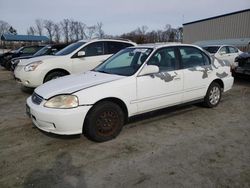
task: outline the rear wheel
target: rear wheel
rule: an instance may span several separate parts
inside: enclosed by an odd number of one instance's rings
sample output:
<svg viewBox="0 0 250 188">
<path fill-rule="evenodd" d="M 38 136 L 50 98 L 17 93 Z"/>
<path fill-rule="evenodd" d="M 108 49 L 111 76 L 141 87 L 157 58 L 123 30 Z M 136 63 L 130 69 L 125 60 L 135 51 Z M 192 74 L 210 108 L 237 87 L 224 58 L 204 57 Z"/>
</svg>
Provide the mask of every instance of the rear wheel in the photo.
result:
<svg viewBox="0 0 250 188">
<path fill-rule="evenodd" d="M 221 97 L 221 88 L 219 84 L 215 82 L 213 82 L 209 87 L 204 100 L 204 105 L 211 108 L 214 107 L 215 107 L 219 104 Z"/>
<path fill-rule="evenodd" d="M 88 138 L 93 141 L 100 142 L 108 141 L 109 140 L 113 139 L 119 134 L 122 129 L 124 122 L 124 114 L 121 108 L 116 104 L 112 102 L 106 101 L 99 103 L 95 106 L 91 110 L 86 118 L 85 124 L 84 125 L 83 132 L 87 138 Z"/>
<path fill-rule="evenodd" d="M 63 76 L 67 75 L 67 73 L 60 71 L 54 71 L 56 72 L 52 72 L 48 74 L 47 74 L 44 80 L 44 83 L 51 80 L 56 79 Z"/>
</svg>

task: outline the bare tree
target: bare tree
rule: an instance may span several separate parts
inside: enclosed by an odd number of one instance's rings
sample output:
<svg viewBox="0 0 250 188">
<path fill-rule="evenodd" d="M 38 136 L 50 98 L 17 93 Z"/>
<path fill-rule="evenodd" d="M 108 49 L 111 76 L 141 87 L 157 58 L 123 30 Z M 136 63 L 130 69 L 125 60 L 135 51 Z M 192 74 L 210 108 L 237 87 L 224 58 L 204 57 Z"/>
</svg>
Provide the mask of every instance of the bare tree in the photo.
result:
<svg viewBox="0 0 250 188">
<path fill-rule="evenodd" d="M 66 44 L 67 43 L 69 43 L 69 28 L 70 20 L 68 19 L 64 19 L 64 20 L 60 22 L 62 30 L 63 35 L 65 39 Z"/>
<path fill-rule="evenodd" d="M 88 27 L 87 28 L 87 38 L 90 39 L 91 39 L 96 31 L 96 26 L 90 26 Z"/>
<path fill-rule="evenodd" d="M 36 32 L 34 27 L 32 26 L 30 26 L 27 30 L 27 34 L 30 35 L 35 35 Z"/>
<path fill-rule="evenodd" d="M 79 22 L 78 21 L 70 20 L 69 28 L 70 32 L 69 33 L 69 37 L 72 42 L 75 41 L 79 40 L 80 34 Z"/>
<path fill-rule="evenodd" d="M 7 33 L 10 27 L 10 26 L 7 22 L 0 20 L 0 37 L 5 33 Z M 2 47 L 2 40 L 0 40 L 1 44 Z"/>
<path fill-rule="evenodd" d="M 43 35 L 43 33 L 44 21 L 41 19 L 36 19 L 35 22 L 36 28 L 35 29 L 36 31 L 39 36 Z"/>
<path fill-rule="evenodd" d="M 61 34 L 60 25 L 57 23 L 55 23 L 54 26 L 53 30 L 54 28 L 54 36 L 55 42 L 59 43 L 61 38 Z"/>
<path fill-rule="evenodd" d="M 96 36 L 99 38 L 104 38 L 105 33 L 104 32 L 102 28 L 103 27 L 103 23 L 102 22 L 98 22 L 96 26 Z"/>
<path fill-rule="evenodd" d="M 7 33 L 10 27 L 11 27 L 7 22 L 0 20 L 0 36 L 1 38 L 2 34 Z"/>
<path fill-rule="evenodd" d="M 44 28 L 46 29 L 48 36 L 50 40 L 50 42 L 52 42 L 54 34 L 54 22 L 50 20 L 44 20 Z"/>
<path fill-rule="evenodd" d="M 80 22 L 79 23 L 79 29 L 80 35 L 80 39 L 86 39 L 87 38 L 86 31 L 86 27 L 87 27 L 84 23 Z"/>
</svg>

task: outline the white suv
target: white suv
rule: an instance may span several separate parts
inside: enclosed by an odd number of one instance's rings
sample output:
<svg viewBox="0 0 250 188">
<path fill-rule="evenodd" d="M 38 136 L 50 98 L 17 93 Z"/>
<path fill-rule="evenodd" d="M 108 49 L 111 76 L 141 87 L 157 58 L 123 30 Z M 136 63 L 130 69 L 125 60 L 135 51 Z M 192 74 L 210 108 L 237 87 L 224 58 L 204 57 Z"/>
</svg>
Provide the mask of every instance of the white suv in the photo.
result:
<svg viewBox="0 0 250 188">
<path fill-rule="evenodd" d="M 35 125 L 40 129 L 44 131 L 62 135 L 79 134 L 83 133 L 92 140 L 99 142 L 109 140 L 116 137 L 120 132 L 125 121 L 129 117 L 162 108 L 192 101 L 201 100 L 207 107 L 214 107 L 218 105 L 220 101 L 222 92 L 228 91 L 232 87 L 234 78 L 231 75 L 229 64 L 225 62 L 211 57 L 199 47 L 188 45 L 164 45 L 160 46 L 143 46 L 126 48 L 110 58 L 93 70 L 80 74 L 76 74 L 50 81 L 35 89 L 33 95 L 27 99 L 27 111 Z"/>
<path fill-rule="evenodd" d="M 50 80 L 67 75 L 75 73 L 84 72 L 90 70 L 94 68 L 105 60 L 113 54 L 127 47 L 133 46 L 137 45 L 130 41 L 123 40 L 105 39 L 95 39 L 97 40 L 85 41 L 79 41 L 68 46 L 60 51 L 54 56 L 43 56 L 29 59 L 18 64 L 14 72 L 15 79 L 23 85 L 27 87 L 36 87 Z"/>
</svg>

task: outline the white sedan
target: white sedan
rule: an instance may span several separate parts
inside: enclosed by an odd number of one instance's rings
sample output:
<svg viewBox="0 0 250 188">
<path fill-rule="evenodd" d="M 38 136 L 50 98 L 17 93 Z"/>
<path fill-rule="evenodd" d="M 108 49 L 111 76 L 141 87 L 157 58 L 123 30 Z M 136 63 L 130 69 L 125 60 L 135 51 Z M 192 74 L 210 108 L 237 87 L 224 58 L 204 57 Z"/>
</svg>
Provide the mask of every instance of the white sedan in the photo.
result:
<svg viewBox="0 0 250 188">
<path fill-rule="evenodd" d="M 50 81 L 35 89 L 33 95 L 27 99 L 27 112 L 35 125 L 40 129 L 44 131 L 62 135 L 84 134 L 91 140 L 100 142 L 109 140 L 115 138 L 120 132 L 128 117 L 167 107 L 192 101 L 203 101 L 206 106 L 211 107 L 217 106 L 220 101 L 222 92 L 228 91 L 232 87 L 234 78 L 231 75 L 229 64 L 211 57 L 199 47 L 190 45 L 162 45 L 160 46 L 150 46 L 130 47 L 119 52 L 91 71 L 86 72 L 82 74 L 72 75 Z"/>
<path fill-rule="evenodd" d="M 233 46 L 227 45 L 209 45 L 202 48 L 204 49 L 210 53 L 210 54 L 215 56 L 215 57 L 224 61 L 227 61 L 230 65 L 232 69 L 234 69 L 236 65 L 235 60 L 235 58 L 243 52 L 241 51 L 237 48 Z"/>
</svg>

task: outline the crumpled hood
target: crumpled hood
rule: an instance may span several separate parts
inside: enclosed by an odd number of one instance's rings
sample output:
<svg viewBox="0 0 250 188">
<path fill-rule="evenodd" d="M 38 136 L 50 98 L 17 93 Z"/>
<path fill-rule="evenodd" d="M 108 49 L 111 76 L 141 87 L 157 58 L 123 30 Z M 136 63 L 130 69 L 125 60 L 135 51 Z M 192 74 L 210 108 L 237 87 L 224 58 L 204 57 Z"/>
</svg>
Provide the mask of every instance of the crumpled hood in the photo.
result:
<svg viewBox="0 0 250 188">
<path fill-rule="evenodd" d="M 66 76 L 53 80 L 50 81 L 42 85 L 35 89 L 35 92 L 39 95 L 46 99 L 47 99 L 56 95 L 63 94 L 68 94 L 73 93 L 79 90 L 85 89 L 94 86 L 99 85 L 105 83 L 123 78 L 125 77 L 123 76 L 101 73 L 92 71 L 88 71 L 88 72 Z"/>
<path fill-rule="evenodd" d="M 41 61 L 49 59 L 58 58 L 58 56 L 47 55 L 45 56 L 40 56 L 28 59 L 25 59 L 23 60 L 18 64 L 24 66 L 30 63 L 37 61 Z"/>
</svg>

